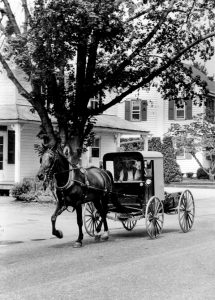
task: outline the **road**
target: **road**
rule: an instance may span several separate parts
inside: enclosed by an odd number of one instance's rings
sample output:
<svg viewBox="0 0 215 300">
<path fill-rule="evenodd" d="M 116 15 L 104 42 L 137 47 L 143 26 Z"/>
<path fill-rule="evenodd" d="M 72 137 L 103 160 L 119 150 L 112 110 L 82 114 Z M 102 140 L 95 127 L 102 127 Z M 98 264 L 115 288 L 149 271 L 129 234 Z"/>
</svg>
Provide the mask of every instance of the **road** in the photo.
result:
<svg viewBox="0 0 215 300">
<path fill-rule="evenodd" d="M 1 267 L 0 276 L 1 281 L 0 290 L 0 299 L 80 299 L 97 299 L 101 300 L 112 299 L 144 299 L 148 300 L 159 299 L 215 299 L 215 286 L 214 282 L 215 272 L 215 209 L 214 190 L 191 189 L 195 197 L 196 209 L 196 215 L 194 227 L 190 232 L 185 234 L 180 231 L 176 215 L 172 216 L 165 215 L 165 221 L 163 233 L 158 239 L 152 240 L 146 235 L 144 220 L 139 221 L 133 232 L 128 232 L 123 229 L 120 223 L 109 221 L 111 235 L 108 242 L 96 242 L 85 234 L 84 245 L 81 249 L 76 249 L 71 246 L 77 236 L 77 227 L 74 213 L 65 212 L 58 218 L 57 227 L 63 230 L 64 238 L 60 240 L 51 236 L 50 217 L 54 209 L 53 205 L 25 204 L 9 201 L 5 198 L 0 198 L 0 223 L 1 227 L 0 232 L 1 237 L 0 248 Z"/>
</svg>

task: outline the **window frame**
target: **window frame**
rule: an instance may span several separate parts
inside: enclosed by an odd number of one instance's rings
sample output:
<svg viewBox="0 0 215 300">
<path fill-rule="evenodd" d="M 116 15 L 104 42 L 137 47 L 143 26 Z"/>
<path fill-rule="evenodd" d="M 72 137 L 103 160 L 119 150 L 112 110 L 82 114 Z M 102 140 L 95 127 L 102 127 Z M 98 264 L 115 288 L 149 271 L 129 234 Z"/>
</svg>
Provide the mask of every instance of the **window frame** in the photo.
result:
<svg viewBox="0 0 215 300">
<path fill-rule="evenodd" d="M 177 107 L 176 103 L 175 105 L 175 120 L 185 120 L 186 118 L 186 106 L 184 100 L 181 100 L 180 106 L 181 105 L 183 105 L 183 107 Z M 180 111 L 183 111 L 183 117 L 178 117 L 177 113 Z"/>
<path fill-rule="evenodd" d="M 141 121 L 141 101 L 139 100 L 131 100 L 131 115 L 130 117 L 131 121 Z M 133 118 L 133 114 L 139 114 L 139 118 L 137 119 L 138 118 Z M 137 109 L 133 110 L 135 109 L 132 107 L 136 105 L 137 107 L 137 103 L 139 107 L 137 111 Z"/>
<path fill-rule="evenodd" d="M 100 146 L 101 144 L 100 139 L 101 141 L 100 137 L 95 137 L 92 143 L 91 148 L 91 157 L 94 158 L 100 158 L 100 151 L 101 153 L 100 148 L 101 148 Z M 95 153 L 93 152 L 95 152 L 98 151 L 98 156 L 93 154 Z M 98 145 L 96 145 L 96 142 L 98 142 Z"/>
</svg>

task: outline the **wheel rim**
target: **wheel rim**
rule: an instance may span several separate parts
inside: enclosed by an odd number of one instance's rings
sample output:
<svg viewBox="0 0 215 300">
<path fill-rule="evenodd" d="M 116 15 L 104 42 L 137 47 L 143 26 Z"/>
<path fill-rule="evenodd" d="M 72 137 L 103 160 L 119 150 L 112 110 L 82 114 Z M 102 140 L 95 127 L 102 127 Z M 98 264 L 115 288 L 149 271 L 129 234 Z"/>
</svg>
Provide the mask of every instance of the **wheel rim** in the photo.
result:
<svg viewBox="0 0 215 300">
<path fill-rule="evenodd" d="M 122 221 L 122 224 L 125 229 L 129 231 L 131 231 L 135 226 L 137 222 L 136 220 L 131 221 L 133 220 L 124 220 L 126 221 Z"/>
<path fill-rule="evenodd" d="M 88 202 L 90 203 L 86 203 L 84 209 L 84 226 L 86 231 L 90 236 L 94 237 L 95 235 L 96 229 L 97 227 L 100 223 L 101 222 L 101 218 L 94 205 L 92 202 Z"/>
<path fill-rule="evenodd" d="M 145 216 L 146 224 L 146 228 L 148 235 L 152 238 L 157 238 L 161 233 L 163 228 L 164 218 L 164 211 L 162 202 L 156 197 L 152 197 L 148 202 L 147 204 Z"/>
<path fill-rule="evenodd" d="M 179 201 L 178 209 L 178 213 L 179 223 L 181 228 L 184 233 L 188 232 L 192 227 L 194 222 L 195 212 L 195 208 L 194 199 L 192 194 L 189 190 L 185 190 L 181 195 Z"/>
</svg>

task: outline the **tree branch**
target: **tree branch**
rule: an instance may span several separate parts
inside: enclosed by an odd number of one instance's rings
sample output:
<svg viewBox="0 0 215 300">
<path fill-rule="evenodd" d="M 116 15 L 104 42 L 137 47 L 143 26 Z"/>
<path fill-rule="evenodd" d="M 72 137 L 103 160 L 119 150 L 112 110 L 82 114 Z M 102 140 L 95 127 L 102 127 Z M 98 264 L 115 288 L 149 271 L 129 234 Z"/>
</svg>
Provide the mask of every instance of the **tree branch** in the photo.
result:
<svg viewBox="0 0 215 300">
<path fill-rule="evenodd" d="M 20 34 L 20 30 L 15 18 L 15 17 L 12 11 L 9 3 L 8 0 L 2 0 L 4 4 L 7 16 L 13 27 L 14 31 L 14 33 L 19 35 Z"/>
<path fill-rule="evenodd" d="M 149 42 L 154 36 L 159 29 L 162 24 L 164 23 L 174 4 L 176 0 L 172 0 L 167 10 L 165 10 L 162 14 L 158 23 L 157 24 L 143 41 L 139 43 L 138 47 L 127 57 L 111 75 L 98 86 L 98 90 L 102 89 L 106 85 L 107 81 L 115 80 L 121 73 L 130 63 L 139 53 Z"/>
<path fill-rule="evenodd" d="M 25 0 L 20 0 L 22 1 L 22 5 L 24 10 L 25 18 L 25 20 L 23 28 L 24 32 L 27 32 L 27 28 L 29 23 L 30 20 L 31 22 L 31 16 L 28 8 L 27 1 Z"/>
<path fill-rule="evenodd" d="M 129 18 L 124 22 L 127 23 L 128 23 L 148 13 L 151 11 L 153 11 L 156 7 L 155 5 L 151 5 L 153 6 L 145 10 L 143 10 L 139 12 L 138 12 L 133 16 Z"/>
<path fill-rule="evenodd" d="M 205 40 L 211 37 L 215 36 L 215 31 L 211 33 L 206 35 L 200 38 L 192 43 L 186 47 L 171 59 L 165 64 L 159 68 L 150 73 L 148 77 L 143 79 L 137 84 L 129 88 L 124 92 L 120 95 L 116 97 L 111 101 L 105 105 L 104 105 L 99 109 L 96 110 L 96 114 L 102 113 L 103 112 L 107 109 L 118 103 L 124 98 L 131 93 L 148 83 L 153 79 L 159 75 L 170 66 L 176 62 L 182 55 L 191 49 L 191 48 Z"/>
</svg>

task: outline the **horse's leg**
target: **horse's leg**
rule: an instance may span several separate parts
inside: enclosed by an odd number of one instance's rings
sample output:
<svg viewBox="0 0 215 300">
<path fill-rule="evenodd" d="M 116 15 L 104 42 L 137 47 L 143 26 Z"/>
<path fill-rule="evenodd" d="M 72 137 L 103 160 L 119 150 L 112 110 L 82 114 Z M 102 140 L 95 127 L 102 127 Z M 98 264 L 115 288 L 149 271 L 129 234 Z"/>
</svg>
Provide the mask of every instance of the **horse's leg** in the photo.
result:
<svg viewBox="0 0 215 300">
<path fill-rule="evenodd" d="M 80 248 L 82 246 L 83 234 L 82 228 L 83 224 L 82 211 L 82 207 L 81 203 L 76 206 L 77 220 L 77 222 L 79 230 L 79 233 L 78 238 L 74 244 L 73 247 L 76 248 Z"/>
<path fill-rule="evenodd" d="M 106 217 L 107 213 L 107 208 L 103 201 L 102 202 L 103 198 L 102 196 L 97 203 L 96 201 L 94 204 L 99 213 L 101 217 L 102 222 L 99 223 L 96 229 L 96 231 L 95 240 L 99 240 L 101 238 L 103 240 L 107 240 L 109 238 L 109 234 L 107 221 Z M 101 232 L 102 223 L 104 224 L 104 233 L 101 237 L 100 230 Z"/>
<path fill-rule="evenodd" d="M 52 234 L 59 238 L 63 238 L 63 234 L 61 230 L 57 230 L 55 226 L 56 224 L 57 215 L 58 217 L 66 208 L 66 207 L 59 204 L 59 202 L 58 202 L 54 213 L 51 218 L 52 226 Z"/>
<path fill-rule="evenodd" d="M 103 219 L 104 228 L 104 232 L 101 238 L 103 240 L 108 240 L 109 238 L 109 233 L 107 221 L 107 217 L 108 207 L 107 202 L 108 204 L 109 195 L 106 195 L 101 198 L 101 203 L 103 215 L 102 219 Z"/>
</svg>

